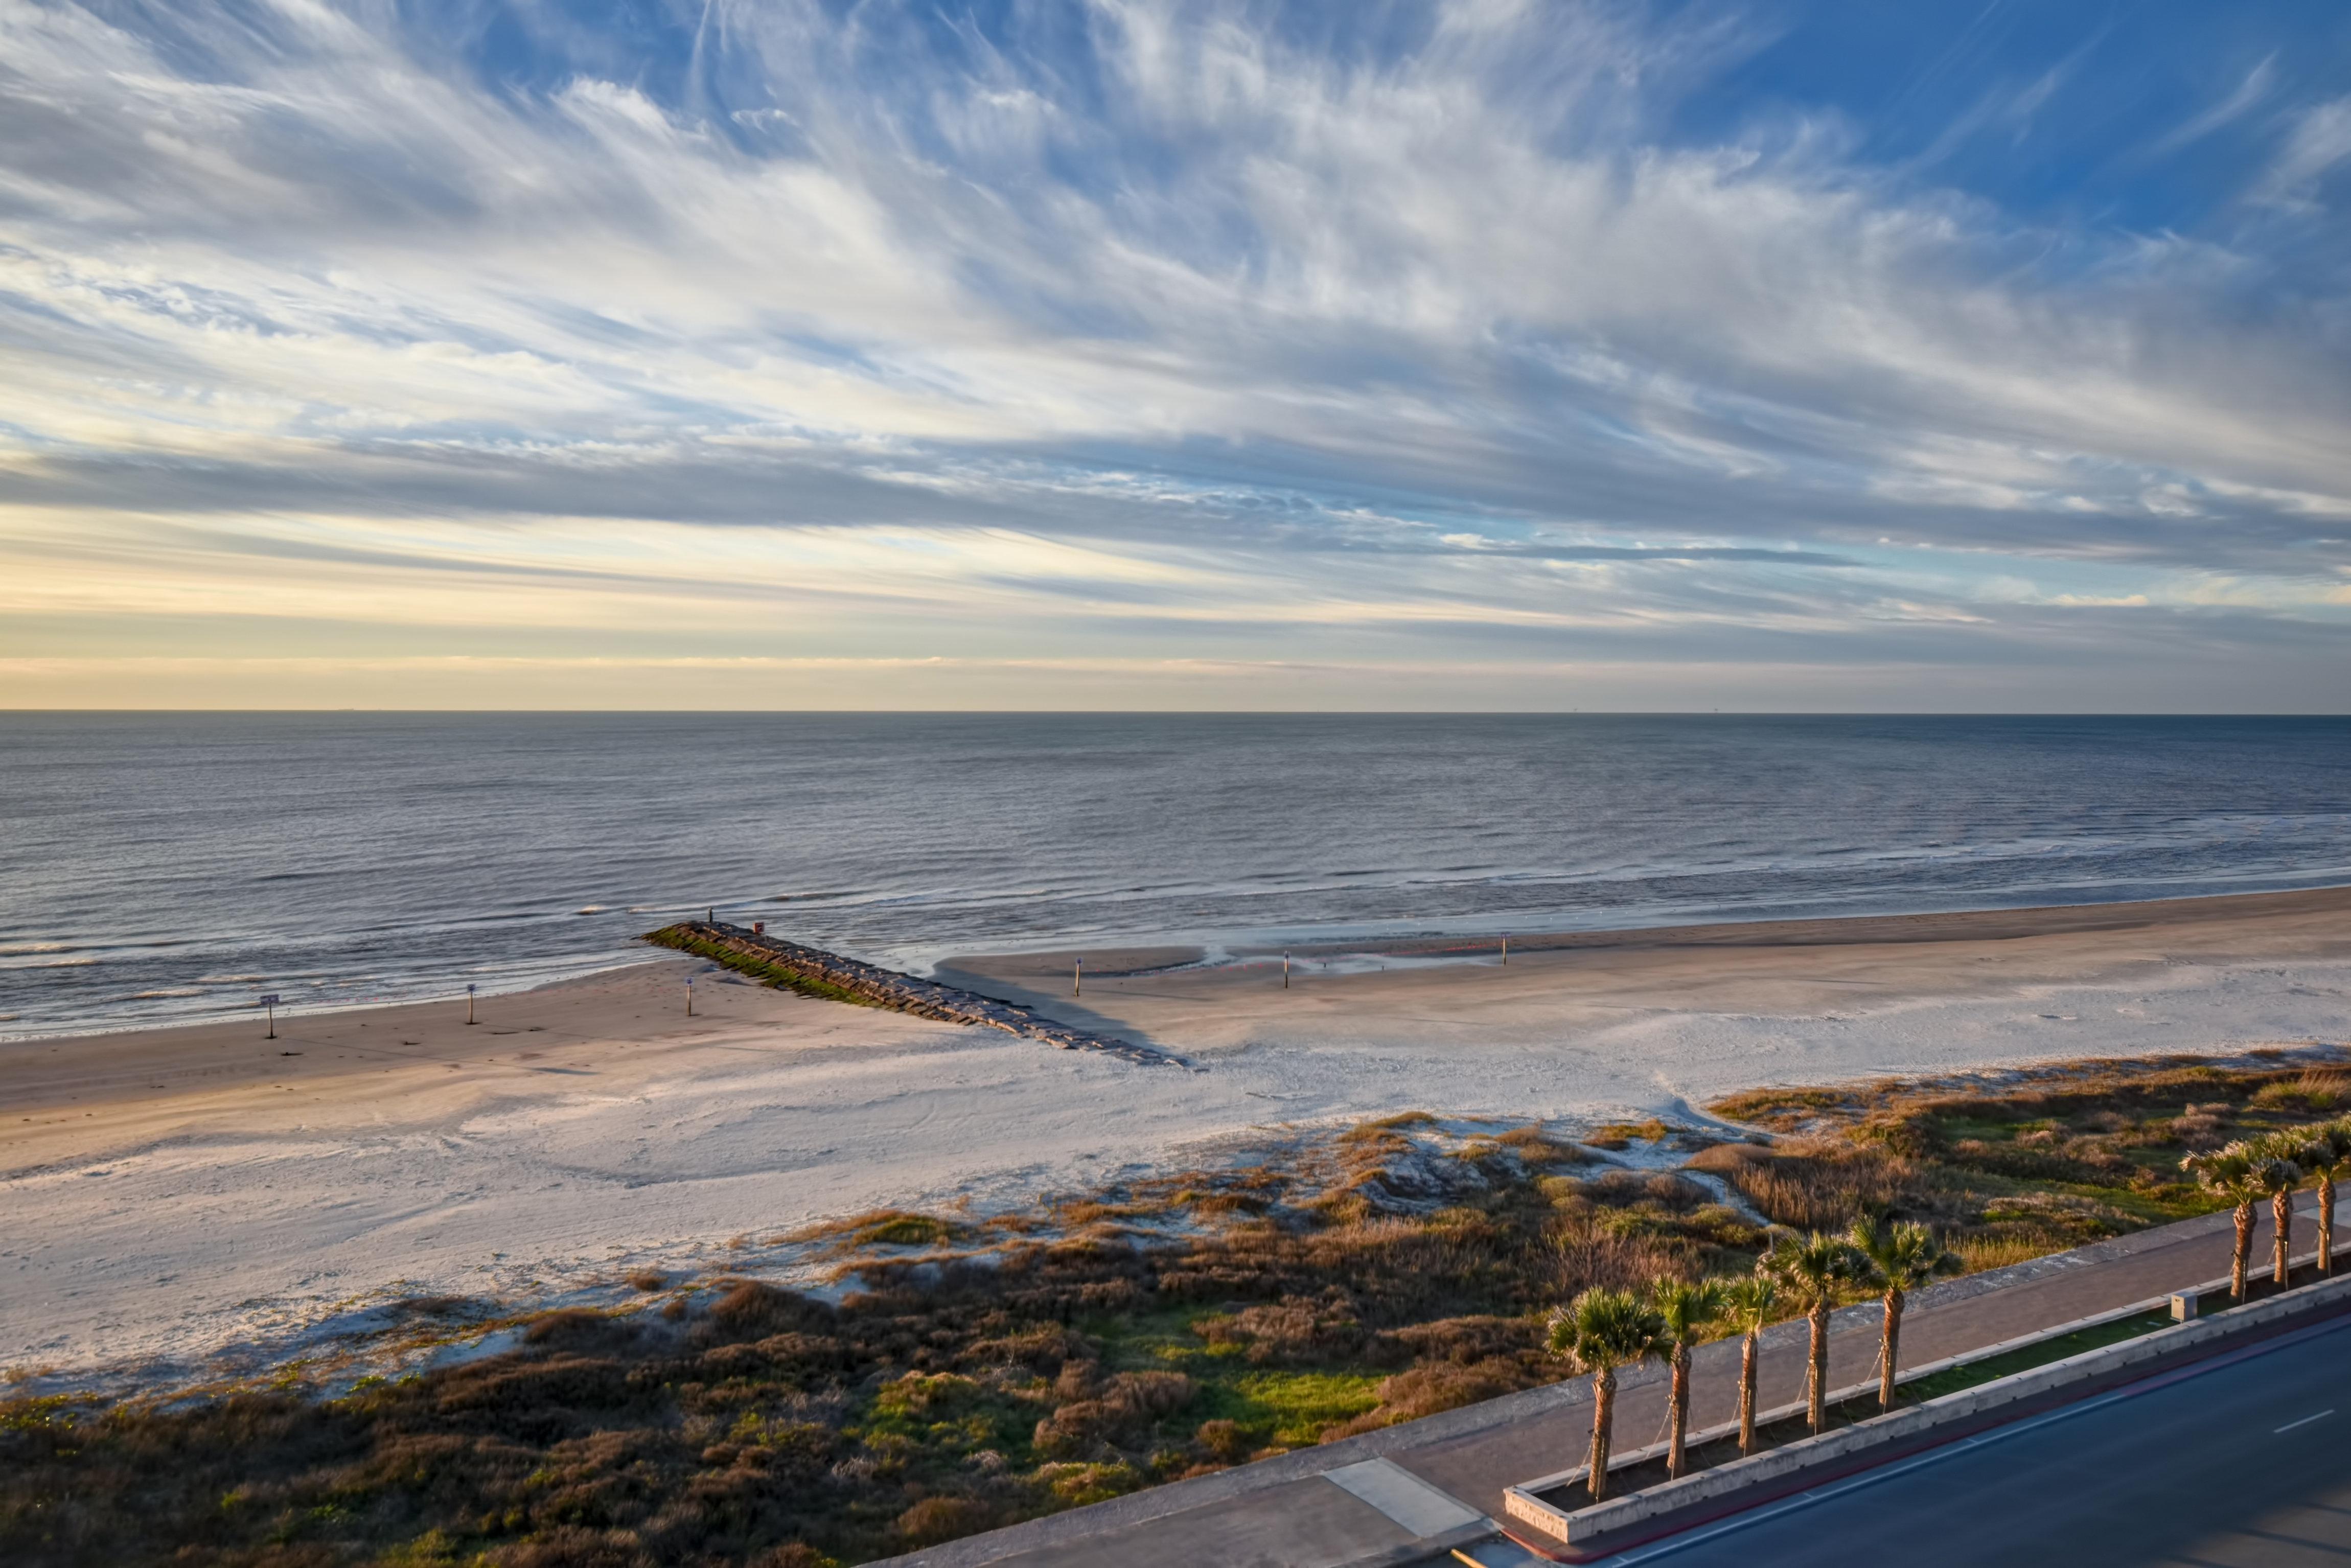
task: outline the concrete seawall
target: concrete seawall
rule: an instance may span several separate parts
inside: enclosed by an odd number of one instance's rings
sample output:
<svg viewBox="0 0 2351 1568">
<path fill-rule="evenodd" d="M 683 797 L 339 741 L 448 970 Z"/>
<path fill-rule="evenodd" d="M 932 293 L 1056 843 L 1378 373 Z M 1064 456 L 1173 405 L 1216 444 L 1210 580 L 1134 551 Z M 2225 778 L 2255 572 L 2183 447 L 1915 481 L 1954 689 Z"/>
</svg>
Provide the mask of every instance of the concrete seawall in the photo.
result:
<svg viewBox="0 0 2351 1568">
<path fill-rule="evenodd" d="M 1019 1006 L 724 923 L 687 921 L 645 934 L 644 941 L 705 958 L 762 981 L 810 995 L 974 1027 L 992 1028 L 1061 1049 L 1100 1051 L 1143 1064 L 1188 1066 L 1182 1059 L 1150 1047 L 1040 1018 Z"/>
</svg>

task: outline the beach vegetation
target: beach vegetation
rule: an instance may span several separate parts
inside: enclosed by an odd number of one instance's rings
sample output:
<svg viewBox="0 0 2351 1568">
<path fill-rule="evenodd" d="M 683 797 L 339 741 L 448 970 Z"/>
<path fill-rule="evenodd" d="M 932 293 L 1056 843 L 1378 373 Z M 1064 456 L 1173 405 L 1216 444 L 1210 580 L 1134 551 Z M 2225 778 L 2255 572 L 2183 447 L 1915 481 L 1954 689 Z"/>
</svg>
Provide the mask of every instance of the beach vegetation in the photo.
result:
<svg viewBox="0 0 2351 1568">
<path fill-rule="evenodd" d="M 320 1389 L 308 1366 L 206 1396 L 106 1400 L 21 1389 L 0 1404 L 0 1561 L 179 1565 L 444 1563 L 486 1568 L 685 1563 L 793 1568 L 853 1563 L 1529 1388 L 1561 1377 L 1551 1312 L 1593 1291 L 1626 1294 L 1647 1314 L 1661 1286 L 1750 1279 L 1776 1225 L 1848 1249 L 1855 1221 L 1927 1227 L 1969 1269 L 1991 1268 L 2231 1204 L 2179 1164 L 2273 1132 L 2310 1145 L 2309 1052 L 2224 1062 L 2092 1063 L 1832 1090 L 1775 1090 L 1708 1108 L 1754 1130 L 1639 1129 L 1680 1168 L 1630 1168 L 1555 1126 L 1403 1116 L 1359 1127 L 1301 1131 L 1204 1166 L 1066 1195 L 1002 1216 L 879 1209 L 776 1239 L 831 1281 L 822 1298 L 755 1275 L 773 1259 L 746 1247 L 729 1276 L 633 1278 L 600 1305 L 537 1312 L 467 1297 L 416 1297 L 386 1310 L 402 1345 L 490 1343 L 471 1357 Z M 1746 1333 L 1816 1304 L 1883 1298 L 1885 1287 L 1859 1270 L 1740 1303 L 1709 1332 Z"/>
</svg>

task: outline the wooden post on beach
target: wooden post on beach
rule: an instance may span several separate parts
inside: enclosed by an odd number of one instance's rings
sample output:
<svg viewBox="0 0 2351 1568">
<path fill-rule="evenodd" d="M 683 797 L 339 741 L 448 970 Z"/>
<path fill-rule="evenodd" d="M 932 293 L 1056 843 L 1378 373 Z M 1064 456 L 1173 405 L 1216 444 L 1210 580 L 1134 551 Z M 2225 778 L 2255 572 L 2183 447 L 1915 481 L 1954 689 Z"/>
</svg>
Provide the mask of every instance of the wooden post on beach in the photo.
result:
<svg viewBox="0 0 2351 1568">
<path fill-rule="evenodd" d="M 1082 959 L 1081 956 L 1073 961 L 1073 997 L 1081 996 Z"/>
<path fill-rule="evenodd" d="M 690 1017 L 694 1016 L 694 977 L 689 975 L 685 979 L 686 992 L 686 1016 Z"/>
<path fill-rule="evenodd" d="M 473 1026 L 475 1022 L 475 984 L 468 983 L 466 987 L 468 1008 L 467 1026 Z"/>
<path fill-rule="evenodd" d="M 1507 966 L 1509 952 L 1509 936 L 1505 934 L 1501 936 L 1500 961 L 1503 966 Z"/>
<path fill-rule="evenodd" d="M 267 1012 L 268 1030 L 266 1038 L 274 1040 L 276 1038 L 274 1027 L 274 1008 L 281 998 L 277 993 L 265 994 L 261 999 Z"/>
<path fill-rule="evenodd" d="M 1290 988 L 1290 965 L 1289 953 L 1285 949 L 1282 961 L 1283 988 Z"/>
</svg>

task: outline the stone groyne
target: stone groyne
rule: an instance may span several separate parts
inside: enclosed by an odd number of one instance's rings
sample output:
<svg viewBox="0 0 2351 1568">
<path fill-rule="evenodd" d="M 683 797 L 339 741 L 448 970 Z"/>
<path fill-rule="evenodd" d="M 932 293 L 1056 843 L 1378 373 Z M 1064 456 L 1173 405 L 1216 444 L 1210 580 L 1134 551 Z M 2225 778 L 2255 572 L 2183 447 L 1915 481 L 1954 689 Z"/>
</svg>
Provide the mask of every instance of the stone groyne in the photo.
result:
<svg viewBox="0 0 2351 1568">
<path fill-rule="evenodd" d="M 724 923 L 686 921 L 646 934 L 643 940 L 705 958 L 767 983 L 803 994 L 970 1026 L 992 1028 L 1062 1049 L 1101 1051 L 1139 1063 L 1188 1066 L 1182 1059 L 1151 1048 L 1035 1016 L 1024 1008 Z"/>
</svg>

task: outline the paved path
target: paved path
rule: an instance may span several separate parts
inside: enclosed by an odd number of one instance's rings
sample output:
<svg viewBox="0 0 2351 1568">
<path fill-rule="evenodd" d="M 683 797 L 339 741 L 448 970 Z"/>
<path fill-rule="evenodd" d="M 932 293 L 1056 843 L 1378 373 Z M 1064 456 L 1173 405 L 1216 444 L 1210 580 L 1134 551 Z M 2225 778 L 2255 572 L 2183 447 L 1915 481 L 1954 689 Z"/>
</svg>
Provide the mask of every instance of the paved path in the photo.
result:
<svg viewBox="0 0 2351 1568">
<path fill-rule="evenodd" d="M 1578 1378 L 893 1559 L 906 1568 L 1333 1568 L 1378 1561 L 1416 1562 L 1429 1552 L 1426 1529 L 1411 1530 L 1327 1474 L 1381 1457 L 1460 1502 L 1460 1518 L 1500 1514 L 1503 1488 L 1582 1461 L 1590 1423 L 1588 1382 Z M 1938 1284 L 1914 1295 L 1904 1325 L 1904 1363 L 1918 1365 L 2226 1275 L 2230 1262 L 2231 1216 L 2210 1215 L 2004 1269 Z M 1832 1322 L 1831 1386 L 1863 1383 L 1875 1374 L 1879 1313 L 1874 1302 L 1840 1311 Z M 1735 1419 L 1738 1343 L 1727 1340 L 1699 1348 L 1694 1360 L 1693 1427 Z M 1654 1365 L 1626 1375 L 1621 1382 L 1616 1432 L 1621 1451 L 1664 1437 L 1665 1375 Z M 1760 1380 L 1764 1408 L 1802 1398 L 1806 1327 L 1797 1320 L 1764 1333 Z M 2294 1239 L 2304 1251 L 2314 1239 L 2306 1199 Z M 2253 1257 L 2266 1259 L 2271 1230 L 2264 1209 Z"/>
<path fill-rule="evenodd" d="M 1828 1562 L 1898 1563 L 1909 1568 L 2032 1563 L 2090 1568 L 2337 1568 L 2351 1553 L 2351 1469 L 2343 1447 L 2351 1424 L 2351 1323 L 2339 1320 L 1934 1452 L 1908 1462 L 1604 1561 L 1614 1568 L 1769 1568 Z"/>
</svg>

